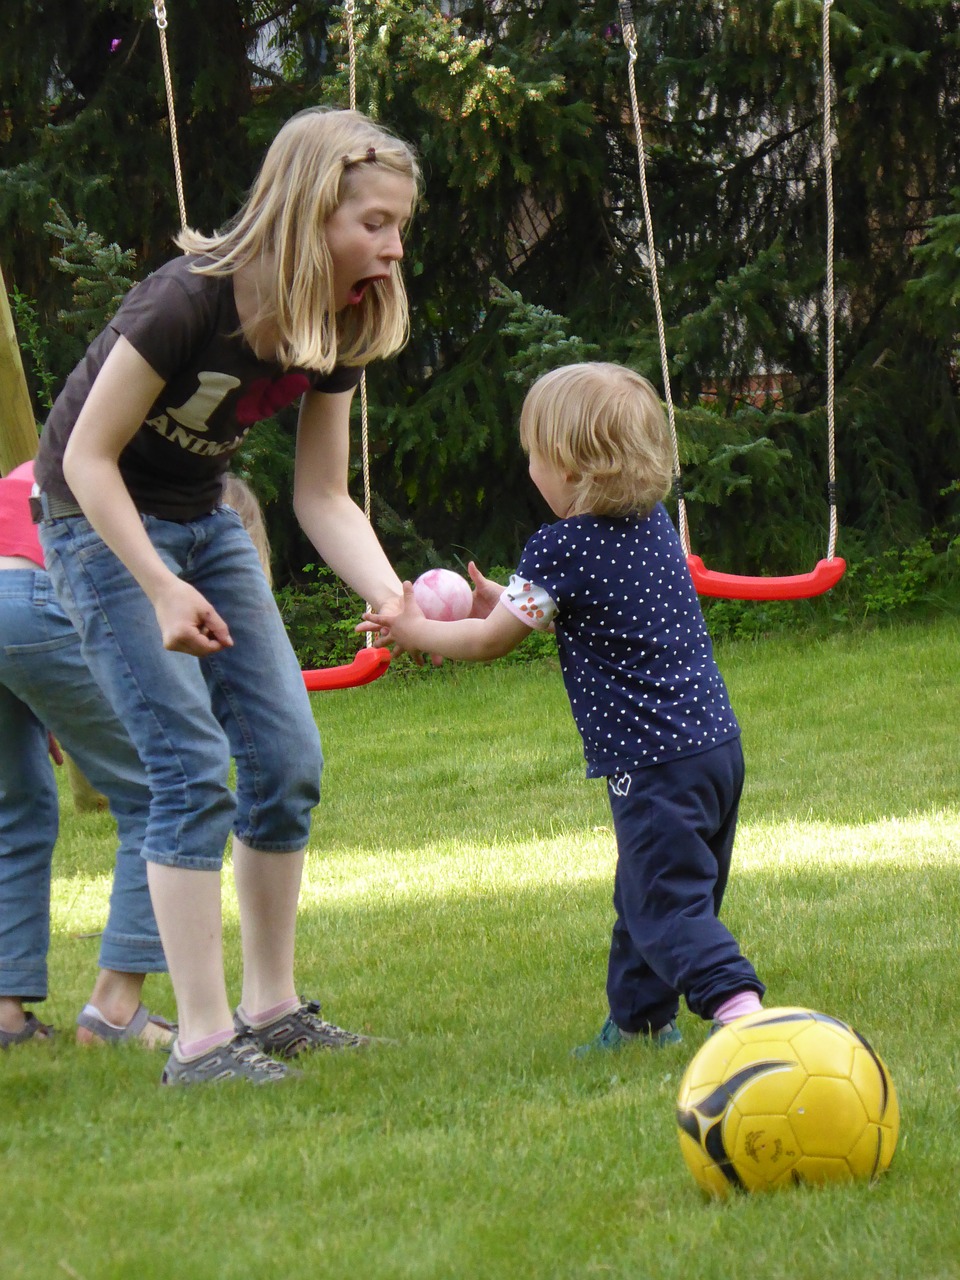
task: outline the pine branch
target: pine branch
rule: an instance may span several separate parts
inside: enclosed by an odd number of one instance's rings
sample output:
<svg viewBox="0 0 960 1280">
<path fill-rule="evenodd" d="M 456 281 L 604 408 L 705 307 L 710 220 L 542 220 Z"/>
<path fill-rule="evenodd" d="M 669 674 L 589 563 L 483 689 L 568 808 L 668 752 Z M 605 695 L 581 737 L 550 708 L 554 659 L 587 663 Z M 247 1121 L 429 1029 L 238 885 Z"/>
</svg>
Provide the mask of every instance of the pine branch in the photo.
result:
<svg viewBox="0 0 960 1280">
<path fill-rule="evenodd" d="M 527 303 L 519 292 L 512 290 L 496 278 L 491 281 L 494 288 L 493 304 L 509 309 L 509 316 L 501 330 L 504 335 L 518 338 L 522 345 L 510 362 L 512 367 L 506 375 L 509 380 L 526 384 L 549 368 L 590 359 L 598 353 L 599 347 L 567 332 L 569 324 L 567 317 L 559 315 L 542 306 Z"/>
<path fill-rule="evenodd" d="M 44 224 L 45 230 L 63 244 L 61 253 L 51 258 L 52 266 L 72 279 L 73 307 L 58 311 L 58 318 L 69 331 L 78 332 L 88 341 L 103 329 L 134 282 L 137 264 L 136 253 L 131 249 L 121 250 L 117 244 L 105 244 L 103 238 L 81 221 L 74 223 L 59 204 L 52 200 L 50 205 L 55 219 Z"/>
</svg>

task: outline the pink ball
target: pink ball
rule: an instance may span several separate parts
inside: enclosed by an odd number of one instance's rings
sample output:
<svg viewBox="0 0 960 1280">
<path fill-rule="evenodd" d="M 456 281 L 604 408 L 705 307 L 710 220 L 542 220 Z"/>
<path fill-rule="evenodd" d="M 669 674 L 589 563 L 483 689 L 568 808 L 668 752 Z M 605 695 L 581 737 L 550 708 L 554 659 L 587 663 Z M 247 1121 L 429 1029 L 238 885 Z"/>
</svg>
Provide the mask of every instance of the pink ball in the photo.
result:
<svg viewBox="0 0 960 1280">
<path fill-rule="evenodd" d="M 426 617 L 432 620 L 449 622 L 469 617 L 472 607 L 473 593 L 468 583 L 462 576 L 451 570 L 440 568 L 427 571 L 415 580 L 413 587 L 415 600 Z"/>
</svg>

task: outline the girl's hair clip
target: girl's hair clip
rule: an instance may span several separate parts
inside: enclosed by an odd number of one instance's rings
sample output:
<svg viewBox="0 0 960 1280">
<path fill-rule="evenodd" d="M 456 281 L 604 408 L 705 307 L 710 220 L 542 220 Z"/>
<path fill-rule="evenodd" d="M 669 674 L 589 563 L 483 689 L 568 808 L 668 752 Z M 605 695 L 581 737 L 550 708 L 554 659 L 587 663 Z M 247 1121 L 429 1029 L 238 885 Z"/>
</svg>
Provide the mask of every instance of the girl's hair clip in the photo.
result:
<svg viewBox="0 0 960 1280">
<path fill-rule="evenodd" d="M 342 162 L 344 167 L 351 167 L 357 164 L 367 162 L 375 162 L 377 158 L 375 147 L 372 146 L 367 149 L 365 156 L 360 159 L 354 159 L 346 154 L 342 156 Z"/>
</svg>

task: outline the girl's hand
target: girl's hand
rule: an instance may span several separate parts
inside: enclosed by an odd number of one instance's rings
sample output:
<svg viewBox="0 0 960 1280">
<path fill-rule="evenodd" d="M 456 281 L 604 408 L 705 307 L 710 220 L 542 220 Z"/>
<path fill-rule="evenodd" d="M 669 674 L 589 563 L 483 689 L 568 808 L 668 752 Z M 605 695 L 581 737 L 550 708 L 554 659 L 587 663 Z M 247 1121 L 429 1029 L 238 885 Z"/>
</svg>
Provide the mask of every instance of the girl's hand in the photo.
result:
<svg viewBox="0 0 960 1280">
<path fill-rule="evenodd" d="M 483 619 L 487 617 L 498 604 L 504 588 L 499 584 L 483 575 L 472 560 L 468 565 L 468 573 L 474 585 L 473 602 L 470 617 Z"/>
<path fill-rule="evenodd" d="M 154 597 L 153 602 L 164 646 L 168 650 L 204 657 L 232 646 L 233 642 L 226 623 L 203 596 L 190 585 L 172 575 L 172 581 Z"/>
</svg>

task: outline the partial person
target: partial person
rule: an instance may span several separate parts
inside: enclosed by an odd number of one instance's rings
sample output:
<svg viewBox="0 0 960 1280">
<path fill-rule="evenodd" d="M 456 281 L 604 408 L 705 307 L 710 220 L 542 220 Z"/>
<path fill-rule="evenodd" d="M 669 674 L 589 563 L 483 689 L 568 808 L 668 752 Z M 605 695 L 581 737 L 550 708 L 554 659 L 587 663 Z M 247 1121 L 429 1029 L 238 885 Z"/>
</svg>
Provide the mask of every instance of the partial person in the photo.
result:
<svg viewBox="0 0 960 1280">
<path fill-rule="evenodd" d="M 102 934 L 98 973 L 88 1002 L 78 1016 L 77 1039 L 82 1043 L 135 1040 L 157 1047 L 171 1044 L 174 1030 L 169 1022 L 148 1012 L 140 998 L 146 975 L 167 970 L 150 900 L 145 865 L 140 853 L 146 830 L 150 793 L 137 753 L 82 657 L 79 636 L 59 605 L 46 568 L 28 503 L 34 479 L 31 461 L 0 478 L 0 1049 L 51 1037 L 54 1029 L 26 1007 L 47 1000 L 52 861 L 59 828 L 59 798 L 50 751 L 60 742 L 90 781 L 107 799 L 119 836 L 107 921 Z"/>
</svg>

